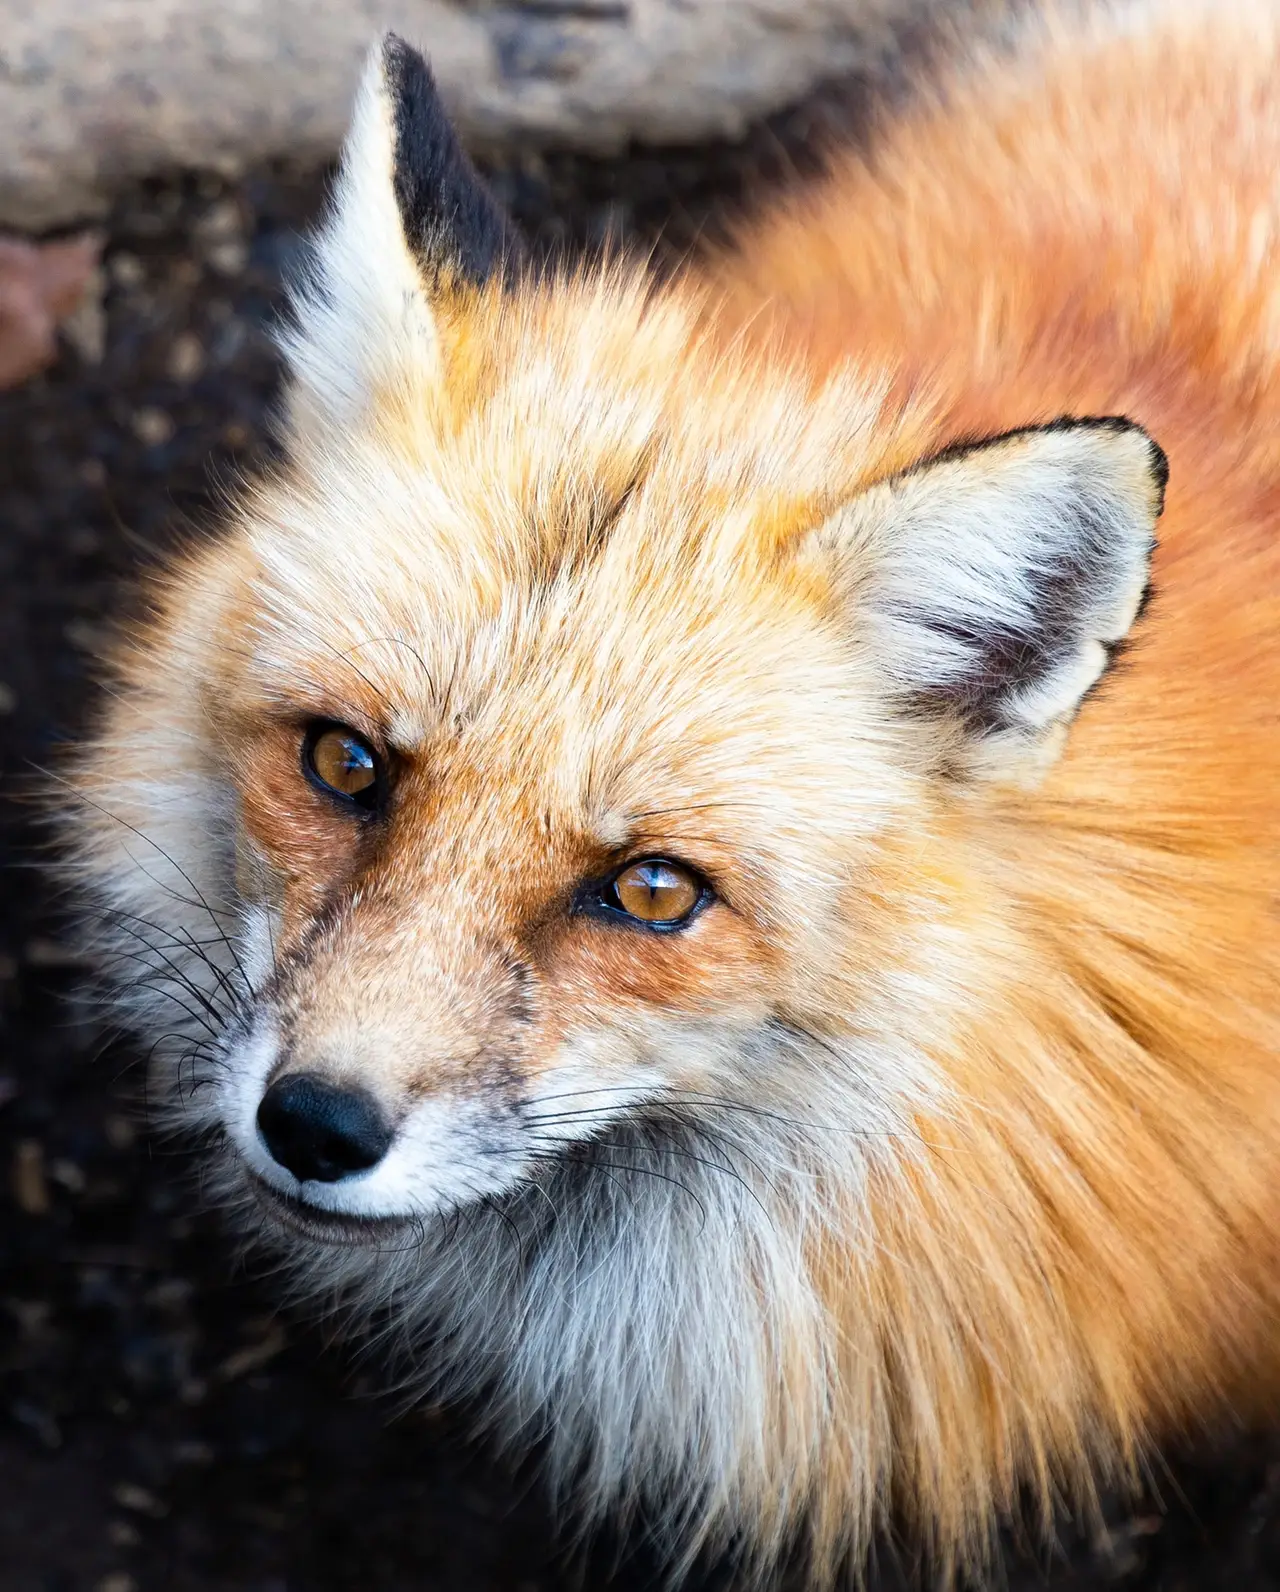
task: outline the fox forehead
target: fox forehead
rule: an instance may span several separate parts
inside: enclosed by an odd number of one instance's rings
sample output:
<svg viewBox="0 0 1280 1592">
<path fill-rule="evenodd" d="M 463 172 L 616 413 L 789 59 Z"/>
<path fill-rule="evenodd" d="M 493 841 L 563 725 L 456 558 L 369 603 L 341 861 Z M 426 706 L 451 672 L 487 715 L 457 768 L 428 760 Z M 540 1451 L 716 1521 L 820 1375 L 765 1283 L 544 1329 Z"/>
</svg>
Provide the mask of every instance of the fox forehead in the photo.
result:
<svg viewBox="0 0 1280 1592">
<path fill-rule="evenodd" d="M 439 357 L 407 360 L 376 388 L 342 434 L 296 432 L 286 486 L 259 499 L 251 531 L 261 560 L 281 592 L 310 585 L 317 564 L 331 565 L 355 593 L 397 581 L 406 594 L 425 591 L 460 614 L 491 612 L 513 596 L 527 597 L 608 547 L 612 579 L 662 578 L 696 560 L 698 578 L 716 580 L 773 556 L 780 541 L 818 521 L 823 495 L 838 498 L 920 452 L 906 414 L 886 412 L 882 391 L 844 373 L 818 395 L 785 367 L 716 348 L 701 328 L 693 294 L 653 301 L 652 289 L 618 271 L 602 281 L 535 279 L 519 288 L 478 290 L 441 323 Z"/>
<path fill-rule="evenodd" d="M 241 516 L 242 580 L 228 596 L 222 630 L 238 637 L 211 684 L 241 724 L 266 711 L 334 717 L 416 757 L 477 759 L 487 775 L 540 786 L 540 801 L 596 833 L 616 834 L 654 807 L 696 806 L 717 786 L 733 782 L 739 811 L 766 802 L 776 825 L 805 827 L 809 813 L 787 814 L 788 788 L 867 784 L 871 808 L 879 801 L 866 750 L 842 769 L 840 748 L 889 733 L 869 687 L 860 697 L 841 634 L 822 625 L 822 584 L 782 551 L 822 515 L 813 483 L 855 479 L 881 467 L 893 440 L 874 396 L 847 380 L 817 402 L 804 400 L 785 370 L 747 382 L 731 360 L 701 347 L 689 312 L 650 312 L 626 283 L 587 292 L 570 283 L 474 303 L 467 318 L 471 332 L 404 406 L 391 391 L 342 442 L 317 454 L 301 444 L 280 477 L 258 489 Z M 473 340 L 499 356 L 467 362 Z"/>
</svg>

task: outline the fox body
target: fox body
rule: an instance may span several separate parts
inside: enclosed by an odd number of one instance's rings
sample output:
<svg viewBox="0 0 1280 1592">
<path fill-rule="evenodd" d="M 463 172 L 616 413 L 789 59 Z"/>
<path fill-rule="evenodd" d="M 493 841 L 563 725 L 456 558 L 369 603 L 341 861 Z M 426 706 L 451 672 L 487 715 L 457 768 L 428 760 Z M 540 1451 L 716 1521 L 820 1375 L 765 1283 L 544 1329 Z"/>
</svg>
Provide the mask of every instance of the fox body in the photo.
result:
<svg viewBox="0 0 1280 1592">
<path fill-rule="evenodd" d="M 1280 278 L 1280 20 L 1253 2 L 1126 9 L 1036 24 L 1015 52 L 972 61 L 820 181 L 786 196 L 727 248 L 661 285 L 626 264 L 535 270 L 456 146 L 420 57 L 393 39 L 373 54 L 312 273 L 296 302 L 283 462 L 242 493 L 219 537 L 174 562 L 118 659 L 116 691 L 72 781 L 71 834 L 123 1015 L 151 1037 L 174 1119 L 205 1135 L 216 1187 L 314 1294 L 391 1321 L 423 1384 L 475 1393 L 502 1434 L 545 1437 L 552 1467 L 593 1507 L 647 1500 L 664 1507 L 676 1556 L 734 1537 L 764 1564 L 800 1534 L 821 1577 L 899 1510 L 947 1563 L 973 1562 L 1018 1499 L 1087 1502 L 1098 1478 L 1129 1475 L 1160 1434 L 1270 1385 L 1280 1266 L 1280 732 Z"/>
</svg>

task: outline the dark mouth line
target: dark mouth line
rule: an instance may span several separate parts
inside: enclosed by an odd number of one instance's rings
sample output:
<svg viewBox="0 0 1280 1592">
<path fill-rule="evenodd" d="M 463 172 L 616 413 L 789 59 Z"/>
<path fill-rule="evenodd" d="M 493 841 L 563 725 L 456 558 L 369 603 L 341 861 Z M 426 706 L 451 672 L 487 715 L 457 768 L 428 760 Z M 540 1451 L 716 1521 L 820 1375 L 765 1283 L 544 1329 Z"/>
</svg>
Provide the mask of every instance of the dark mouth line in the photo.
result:
<svg viewBox="0 0 1280 1592">
<path fill-rule="evenodd" d="M 330 1244 L 367 1246 L 400 1234 L 409 1224 L 409 1218 L 360 1216 L 324 1211 L 295 1196 L 281 1192 L 253 1173 L 248 1171 L 247 1175 L 255 1196 L 274 1218 L 288 1229 L 307 1238 Z"/>
</svg>

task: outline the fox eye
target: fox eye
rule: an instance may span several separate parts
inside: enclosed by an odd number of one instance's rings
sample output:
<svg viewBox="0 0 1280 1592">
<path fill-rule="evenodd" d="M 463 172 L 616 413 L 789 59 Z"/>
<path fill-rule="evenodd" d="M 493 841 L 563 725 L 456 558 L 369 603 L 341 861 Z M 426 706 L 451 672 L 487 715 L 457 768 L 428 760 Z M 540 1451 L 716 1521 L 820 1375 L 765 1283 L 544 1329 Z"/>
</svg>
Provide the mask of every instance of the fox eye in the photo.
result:
<svg viewBox="0 0 1280 1592">
<path fill-rule="evenodd" d="M 679 863 L 657 857 L 642 859 L 628 864 L 605 885 L 602 894 L 603 904 L 631 919 L 656 929 L 675 929 L 685 924 L 708 897 L 709 891 L 701 878 Z"/>
<path fill-rule="evenodd" d="M 315 784 L 366 811 L 373 811 L 378 804 L 383 782 L 381 758 L 365 739 L 354 731 L 340 725 L 320 724 L 311 728 L 303 743 L 302 758 L 304 770 Z"/>
</svg>

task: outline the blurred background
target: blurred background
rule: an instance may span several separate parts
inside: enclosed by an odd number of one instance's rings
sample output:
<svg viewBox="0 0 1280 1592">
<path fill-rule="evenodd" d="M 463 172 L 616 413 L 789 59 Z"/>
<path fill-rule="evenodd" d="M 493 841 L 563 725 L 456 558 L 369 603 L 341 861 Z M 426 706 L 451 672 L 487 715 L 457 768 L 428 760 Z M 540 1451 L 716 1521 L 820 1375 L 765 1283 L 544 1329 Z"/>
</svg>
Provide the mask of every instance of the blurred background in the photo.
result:
<svg viewBox="0 0 1280 1592">
<path fill-rule="evenodd" d="M 245 1274 L 179 1156 L 150 1139 L 137 1051 L 103 1031 L 37 852 L 43 838 L 24 790 L 86 722 L 94 667 L 115 614 L 130 605 L 138 572 L 176 537 L 207 533 L 221 488 L 265 456 L 279 370 L 270 332 L 301 237 L 320 205 L 364 47 L 387 24 L 427 48 L 471 149 L 537 248 L 582 251 L 609 240 L 677 259 L 772 186 L 816 169 L 835 140 L 874 141 L 876 123 L 967 36 L 1002 37 L 1018 9 L 1013 0 L 478 0 L 275 0 L 0 0 L 0 930 L 0 1592 L 638 1592 L 659 1580 L 640 1533 L 570 1552 L 558 1544 L 533 1466 L 514 1472 L 468 1440 L 466 1410 L 395 1413 L 376 1379 L 311 1324 L 278 1313 L 269 1279 Z M 1107 1527 L 1030 1557 L 1009 1544 L 1006 1585 L 1239 1590 L 1280 1586 L 1280 1441 L 1244 1431 L 1170 1458 L 1142 1500 L 1107 1507 Z M 895 1587 L 912 1573 L 886 1541 L 872 1580 Z M 731 1569 L 706 1565 L 697 1592 L 733 1586 Z"/>
</svg>

